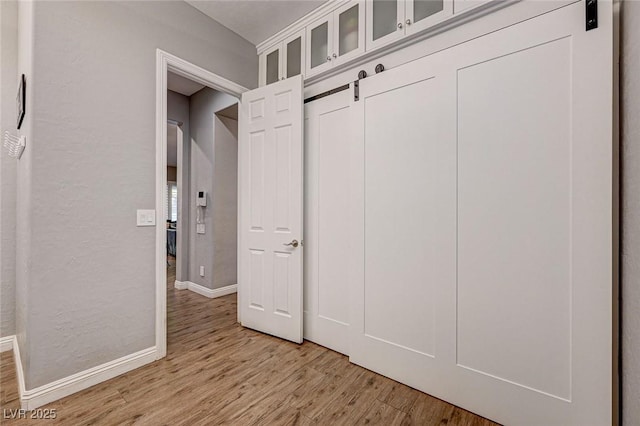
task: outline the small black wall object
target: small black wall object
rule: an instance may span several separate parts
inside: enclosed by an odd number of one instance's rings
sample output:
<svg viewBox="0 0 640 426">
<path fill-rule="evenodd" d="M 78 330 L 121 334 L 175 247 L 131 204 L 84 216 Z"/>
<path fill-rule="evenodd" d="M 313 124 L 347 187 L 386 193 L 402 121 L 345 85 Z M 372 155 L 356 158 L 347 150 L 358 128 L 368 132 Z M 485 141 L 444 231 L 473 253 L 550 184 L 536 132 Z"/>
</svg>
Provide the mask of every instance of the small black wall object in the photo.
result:
<svg viewBox="0 0 640 426">
<path fill-rule="evenodd" d="M 25 74 L 22 74 L 21 76 L 17 94 L 16 98 L 17 122 L 17 129 L 20 129 L 25 115 L 26 88 L 26 81 Z"/>
<path fill-rule="evenodd" d="M 383 64 L 378 64 L 377 66 L 376 64 L 375 71 L 376 73 L 380 73 L 384 71 L 384 69 L 385 69 Z"/>
<path fill-rule="evenodd" d="M 367 72 L 364 70 L 360 70 L 362 71 L 359 71 L 358 75 L 358 79 L 363 79 L 367 77 Z"/>
</svg>

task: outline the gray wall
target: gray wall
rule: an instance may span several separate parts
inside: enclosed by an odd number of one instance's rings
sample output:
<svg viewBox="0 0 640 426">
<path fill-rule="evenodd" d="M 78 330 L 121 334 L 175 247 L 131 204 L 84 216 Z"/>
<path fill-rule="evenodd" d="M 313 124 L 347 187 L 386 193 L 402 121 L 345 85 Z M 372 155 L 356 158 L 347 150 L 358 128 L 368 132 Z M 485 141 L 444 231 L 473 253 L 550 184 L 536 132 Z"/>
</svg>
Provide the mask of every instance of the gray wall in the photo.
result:
<svg viewBox="0 0 640 426">
<path fill-rule="evenodd" d="M 214 190 L 212 195 L 213 205 L 213 226 L 214 240 L 213 263 L 213 288 L 219 288 L 237 283 L 237 219 L 238 215 L 237 206 L 238 198 L 237 176 L 238 170 L 238 121 L 229 118 L 216 115 L 214 123 Z"/>
<path fill-rule="evenodd" d="M 0 337 L 9 336 L 15 334 L 15 323 L 16 237 L 15 225 L 16 215 L 16 178 L 17 160 L 9 157 L 4 149 L 0 147 L 0 211 Z M 3 137 L 5 131 L 10 131 L 13 135 L 17 134 L 16 129 L 15 97 L 18 80 L 17 73 L 18 62 L 17 43 L 18 34 L 17 30 L 18 4 L 14 1 L 1 1 L 0 7 L 0 137 Z"/>
<path fill-rule="evenodd" d="M 20 64 L 27 72 L 29 105 L 31 117 L 26 130 L 30 134 L 25 156 L 18 166 L 17 245 L 17 329 L 24 367 L 27 390 L 155 345 L 155 228 L 135 226 L 136 209 L 155 207 L 155 70 L 156 48 L 161 48 L 251 89 L 257 82 L 257 59 L 254 46 L 221 25 L 214 22 L 184 2 L 73 2 L 20 3 L 20 10 L 33 8 L 33 32 L 24 27 L 26 42 L 32 36 L 33 59 Z"/>
<path fill-rule="evenodd" d="M 621 260 L 622 274 L 622 345 L 623 425 L 640 425 L 640 1 L 622 1 L 621 43 L 622 41 L 621 68 L 621 99 L 622 103 L 621 116 L 622 188 L 622 256 Z"/>
<path fill-rule="evenodd" d="M 26 94 L 25 116 L 19 134 L 26 136 L 26 148 L 17 165 L 16 202 L 16 250 L 15 331 L 18 344 L 21 350 L 21 361 L 23 370 L 27 371 L 29 367 L 32 342 L 27 339 L 27 333 L 29 302 L 28 295 L 30 291 L 28 284 L 32 277 L 30 251 L 32 232 L 31 226 L 33 214 L 32 192 L 33 182 L 31 171 L 33 166 L 33 153 L 34 101 L 34 46 L 34 12 L 33 3 L 21 1 L 18 4 L 18 74 L 26 74 Z"/>
<path fill-rule="evenodd" d="M 177 253 L 176 272 L 176 281 L 188 281 L 189 235 L 190 222 L 189 217 L 190 198 L 188 189 L 190 180 L 189 171 L 190 148 L 189 97 L 172 91 L 168 91 L 167 96 L 167 113 L 168 119 L 174 120 L 182 123 L 183 138 L 182 153 L 178 153 L 178 163 L 184 165 L 179 167 L 180 180 L 178 181 L 180 193 L 178 199 L 178 216 L 176 249 Z M 177 150 L 180 151 L 180 145 Z"/>
<path fill-rule="evenodd" d="M 214 146 L 215 142 L 214 133 L 214 121 L 216 112 L 238 102 L 235 97 L 208 88 L 204 88 L 190 96 L 190 111 L 191 163 L 190 179 L 191 191 L 190 196 L 195 198 L 197 191 L 208 191 L 207 206 L 204 211 L 205 234 L 196 234 L 196 209 L 195 202 L 191 202 L 189 241 L 189 281 L 212 289 L 224 286 L 215 283 L 213 278 L 214 262 L 214 226 L 213 219 L 214 215 L 213 198 L 214 189 L 218 187 L 218 182 L 214 182 L 214 165 L 215 159 Z M 201 277 L 199 273 L 200 265 L 205 267 L 205 276 Z"/>
</svg>

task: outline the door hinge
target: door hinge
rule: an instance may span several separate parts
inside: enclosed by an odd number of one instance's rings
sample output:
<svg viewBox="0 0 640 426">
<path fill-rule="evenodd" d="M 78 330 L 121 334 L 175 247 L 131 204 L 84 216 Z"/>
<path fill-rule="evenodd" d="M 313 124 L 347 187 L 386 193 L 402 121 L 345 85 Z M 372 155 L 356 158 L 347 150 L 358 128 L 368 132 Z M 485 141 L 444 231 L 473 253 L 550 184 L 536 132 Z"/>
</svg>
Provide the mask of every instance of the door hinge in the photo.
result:
<svg viewBox="0 0 640 426">
<path fill-rule="evenodd" d="M 354 82 L 354 101 L 359 101 L 359 81 L 357 80 L 355 81 Z"/>
<path fill-rule="evenodd" d="M 587 31 L 594 29 L 598 27 L 598 17 L 597 0 L 586 0 L 585 3 L 586 32 Z"/>
</svg>

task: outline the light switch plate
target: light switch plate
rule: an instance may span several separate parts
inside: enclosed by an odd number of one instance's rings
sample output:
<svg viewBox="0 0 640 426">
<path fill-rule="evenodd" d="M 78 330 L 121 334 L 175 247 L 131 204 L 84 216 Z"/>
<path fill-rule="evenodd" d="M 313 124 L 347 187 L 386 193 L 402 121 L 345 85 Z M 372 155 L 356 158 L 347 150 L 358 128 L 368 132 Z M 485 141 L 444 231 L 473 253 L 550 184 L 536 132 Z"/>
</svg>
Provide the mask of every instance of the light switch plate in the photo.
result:
<svg viewBox="0 0 640 426">
<path fill-rule="evenodd" d="M 151 210 L 137 209 L 137 226 L 155 226 L 156 222 L 155 221 L 155 210 Z"/>
<path fill-rule="evenodd" d="M 204 266 L 200 266 L 199 270 L 200 268 L 200 271 L 199 272 L 201 277 L 204 277 L 205 275 L 205 273 Z"/>
<path fill-rule="evenodd" d="M 205 224 L 197 224 L 196 229 L 197 227 L 196 232 L 199 234 L 205 234 Z"/>
</svg>

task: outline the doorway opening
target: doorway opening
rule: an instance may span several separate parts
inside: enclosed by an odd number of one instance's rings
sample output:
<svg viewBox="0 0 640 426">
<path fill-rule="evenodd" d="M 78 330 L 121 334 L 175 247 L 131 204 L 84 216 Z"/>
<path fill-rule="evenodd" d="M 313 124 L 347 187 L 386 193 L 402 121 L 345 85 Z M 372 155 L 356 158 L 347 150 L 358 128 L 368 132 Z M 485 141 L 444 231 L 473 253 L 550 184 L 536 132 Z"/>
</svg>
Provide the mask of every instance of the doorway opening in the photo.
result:
<svg viewBox="0 0 640 426">
<path fill-rule="evenodd" d="M 213 311 L 224 311 L 225 315 L 233 311 L 235 320 L 237 303 L 235 295 L 237 288 L 237 244 L 238 98 L 173 73 L 168 72 L 167 110 L 168 114 L 167 151 L 166 218 L 167 236 L 167 332 L 168 348 L 185 348 L 183 329 L 202 335 L 213 332 L 220 321 L 217 317 L 215 325 L 210 319 Z M 207 299 L 226 297 L 215 304 Z"/>
<path fill-rule="evenodd" d="M 156 211 L 166 218 L 157 222 L 156 245 L 156 350 L 158 359 L 167 355 L 167 332 L 179 330 L 187 316 L 185 300 L 196 297 L 205 311 L 210 300 L 237 292 L 237 134 L 237 109 L 240 96 L 246 89 L 232 82 L 158 49 L 157 54 L 156 111 Z M 175 306 L 167 306 L 167 295 L 171 291 L 171 296 Z M 169 331 L 168 322 L 172 324 Z"/>
</svg>

